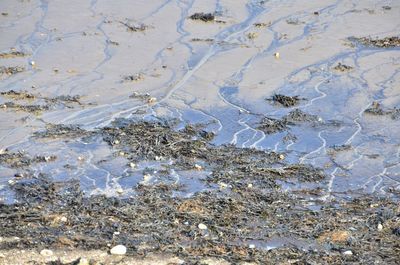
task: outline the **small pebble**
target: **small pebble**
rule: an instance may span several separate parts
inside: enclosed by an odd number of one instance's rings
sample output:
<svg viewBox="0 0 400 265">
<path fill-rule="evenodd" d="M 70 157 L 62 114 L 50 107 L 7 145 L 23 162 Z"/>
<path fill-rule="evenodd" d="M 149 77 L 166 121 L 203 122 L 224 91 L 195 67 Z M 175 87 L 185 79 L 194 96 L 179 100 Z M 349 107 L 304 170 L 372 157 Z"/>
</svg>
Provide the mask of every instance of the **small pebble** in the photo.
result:
<svg viewBox="0 0 400 265">
<path fill-rule="evenodd" d="M 113 255 L 125 255 L 127 251 L 127 248 L 123 245 L 118 245 L 111 248 L 110 253 Z"/>
<path fill-rule="evenodd" d="M 63 216 L 60 218 L 60 221 L 64 223 L 68 221 L 67 217 Z"/>
<path fill-rule="evenodd" d="M 383 228 L 383 226 L 380 222 L 377 227 L 378 231 L 381 231 Z"/>
<path fill-rule="evenodd" d="M 35 64 L 35 61 L 30 61 L 30 64 L 31 66 L 35 66 L 36 62 Z"/>
<path fill-rule="evenodd" d="M 279 157 L 280 160 L 284 160 L 285 158 L 286 157 L 282 154 L 280 154 Z"/>
<path fill-rule="evenodd" d="M 350 250 L 343 252 L 343 255 L 353 255 L 352 251 Z"/>
<path fill-rule="evenodd" d="M 13 179 L 9 179 L 11 180 L 8 180 L 8 184 L 10 185 L 14 185 L 16 183 Z"/>
<path fill-rule="evenodd" d="M 147 102 L 150 103 L 154 103 L 158 100 L 154 97 L 152 97 L 148 99 Z"/>
<path fill-rule="evenodd" d="M 254 249 L 255 247 L 255 245 L 254 244 L 250 244 L 249 247 L 250 249 Z"/>
<path fill-rule="evenodd" d="M 253 188 L 253 184 L 251 183 L 250 183 L 246 186 L 249 188 Z"/>
<path fill-rule="evenodd" d="M 136 164 L 132 162 L 128 165 L 132 168 L 136 168 Z"/>
<path fill-rule="evenodd" d="M 201 230 L 206 230 L 207 228 L 207 226 L 205 224 L 201 223 L 198 225 L 198 228 Z"/>
<path fill-rule="evenodd" d="M 53 251 L 52 251 L 48 249 L 44 249 L 40 251 L 40 255 L 48 257 L 53 255 Z"/>
<path fill-rule="evenodd" d="M 202 170 L 202 166 L 197 164 L 195 164 L 194 167 L 196 170 Z"/>
<path fill-rule="evenodd" d="M 121 188 L 117 188 L 116 192 L 120 194 L 124 193 L 124 190 Z"/>
<path fill-rule="evenodd" d="M 275 53 L 274 54 L 275 58 L 279 59 L 280 58 L 280 54 L 281 53 L 277 52 Z"/>
</svg>

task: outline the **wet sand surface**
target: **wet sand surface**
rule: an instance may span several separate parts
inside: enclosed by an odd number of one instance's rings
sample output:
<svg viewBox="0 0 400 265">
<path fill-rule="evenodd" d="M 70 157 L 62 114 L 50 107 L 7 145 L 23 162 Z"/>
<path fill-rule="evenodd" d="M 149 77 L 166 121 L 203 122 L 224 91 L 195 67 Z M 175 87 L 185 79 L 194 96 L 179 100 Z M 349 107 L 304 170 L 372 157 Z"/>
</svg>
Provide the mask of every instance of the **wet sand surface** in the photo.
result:
<svg viewBox="0 0 400 265">
<path fill-rule="evenodd" d="M 395 264 L 399 259 L 400 210 L 397 204 L 400 192 L 400 4 L 396 1 L 138 1 L 17 1 L 5 0 L 0 3 L 0 186 L 1 219 L 4 225 L 0 232 L 0 245 L 8 254 L 17 249 L 65 248 L 106 251 L 113 244 L 122 243 L 130 248 L 129 257 L 145 256 L 149 253 L 167 253 L 190 264 L 211 257 L 218 257 L 228 262 L 245 262 L 300 263 L 310 260 L 320 263 L 376 263 Z M 66 225 L 47 218 L 51 214 L 73 217 Z M 126 218 L 140 218 L 140 223 L 129 224 Z M 338 233 L 347 234 L 341 240 L 331 240 Z M 199 223 L 207 223 L 206 232 L 198 228 Z M 69 243 L 60 243 L 59 236 L 68 238 Z M 145 213 L 154 211 L 154 216 L 145 219 Z M 379 251 L 374 259 L 369 253 Z M 8 256 L 0 260 L 7 265 Z M 227 207 L 232 211 L 218 213 Z M 118 211 L 118 202 L 125 211 Z"/>
</svg>

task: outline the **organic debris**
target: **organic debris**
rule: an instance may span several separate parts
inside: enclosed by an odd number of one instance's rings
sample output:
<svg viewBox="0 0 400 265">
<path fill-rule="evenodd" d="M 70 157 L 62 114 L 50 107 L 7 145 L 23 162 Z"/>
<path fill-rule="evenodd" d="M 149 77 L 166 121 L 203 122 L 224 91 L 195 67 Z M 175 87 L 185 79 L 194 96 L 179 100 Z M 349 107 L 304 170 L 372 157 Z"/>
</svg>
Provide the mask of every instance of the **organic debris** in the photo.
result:
<svg viewBox="0 0 400 265">
<path fill-rule="evenodd" d="M 367 197 L 343 202 L 320 202 L 323 210 L 312 210 L 307 207 L 308 202 L 299 195 L 290 195 L 282 191 L 243 187 L 227 192 L 206 192 L 198 193 L 189 198 L 180 198 L 173 196 L 173 189 L 161 184 L 150 187 L 138 185 L 134 196 L 126 199 L 108 198 L 101 196 L 85 197 L 76 182 L 62 183 L 53 183 L 43 176 L 29 180 L 22 180 L 12 186 L 20 202 L 10 205 L 0 205 L 1 237 L 6 238 L 18 235 L 20 240 L 0 241 L 1 249 L 35 249 L 78 248 L 82 250 L 99 249 L 106 251 L 111 246 L 122 245 L 130 251 L 126 255 L 141 256 L 155 253 L 174 254 L 190 264 L 194 264 L 203 258 L 216 256 L 232 263 L 248 262 L 273 263 L 294 259 L 301 263 L 342 263 L 347 262 L 367 264 L 376 263 L 395 264 L 400 257 L 400 248 L 395 230 L 399 227 L 398 217 L 400 213 L 397 203 L 386 200 Z M 275 239 L 294 243 L 278 245 L 270 250 L 261 246 Z M 377 232 L 370 229 L 383 222 L 387 229 Z M 67 222 L 53 222 L 57 216 L 68 216 Z M 342 252 L 350 250 L 358 255 L 343 256 Z M 384 212 L 393 213 L 382 218 Z M 248 248 L 250 242 L 261 242 L 254 244 Z"/>
<path fill-rule="evenodd" d="M 8 90 L 10 91 L 1 92 L 0 95 L 2 96 L 16 100 L 30 100 L 35 99 L 35 97 L 34 95 L 24 91 L 20 92 L 12 90 Z"/>
<path fill-rule="evenodd" d="M 0 59 L 6 59 L 20 57 L 24 57 L 28 55 L 24 53 L 19 51 L 11 51 L 13 52 L 4 53 L 0 53 Z"/>
<path fill-rule="evenodd" d="M 353 67 L 343 64 L 339 62 L 338 65 L 337 65 L 333 68 L 334 70 L 344 72 L 349 71 L 353 69 Z"/>
<path fill-rule="evenodd" d="M 5 109 L 12 109 L 18 111 L 22 111 L 32 113 L 37 113 L 37 114 L 50 109 L 50 106 L 48 105 L 41 105 L 37 104 L 33 105 L 27 105 L 19 104 L 12 102 L 7 102 L 1 105 L 0 104 L 0 108 Z"/>
<path fill-rule="evenodd" d="M 69 95 L 62 95 L 52 98 L 43 98 L 45 99 L 47 103 L 51 104 L 62 103 L 75 103 L 79 105 L 83 105 L 82 104 L 80 101 L 80 96 L 78 95 L 71 96 Z"/>
<path fill-rule="evenodd" d="M 272 134 L 277 132 L 281 132 L 289 129 L 288 124 L 289 126 L 288 122 L 284 121 L 285 120 L 276 119 L 268 117 L 264 117 L 258 126 L 257 129 L 261 130 L 267 134 Z"/>
<path fill-rule="evenodd" d="M 306 113 L 299 109 L 296 109 L 290 112 L 282 118 L 286 123 L 291 124 L 301 122 L 315 122 L 319 121 L 319 117 L 316 115 L 314 115 Z"/>
<path fill-rule="evenodd" d="M 128 82 L 136 82 L 144 80 L 144 75 L 141 73 L 136 73 L 138 74 L 124 76 L 123 79 L 123 81 Z"/>
<path fill-rule="evenodd" d="M 300 98 L 297 96 L 288 96 L 280 94 L 274 94 L 271 99 L 269 99 L 282 105 L 285 107 L 291 107 L 299 104 Z"/>
<path fill-rule="evenodd" d="M 33 156 L 33 157 L 23 152 L 15 152 L 17 153 L 5 151 L 1 153 L 0 154 L 0 164 L 10 166 L 8 167 L 15 168 L 19 168 L 28 167 L 32 165 L 33 164 L 47 162 L 53 161 L 57 158 L 54 156 Z"/>
<path fill-rule="evenodd" d="M 129 23 L 125 22 L 119 22 L 127 28 L 127 31 L 132 32 L 142 32 L 144 31 L 149 27 L 145 25 L 144 24 L 136 25 L 130 25 Z"/>
<path fill-rule="evenodd" d="M 371 47 L 382 48 L 389 48 L 400 47 L 400 37 L 394 36 L 390 37 L 386 37 L 381 39 L 377 38 L 373 39 L 369 37 L 355 38 L 350 38 L 350 40 L 354 40 L 360 43 L 365 46 Z"/>
<path fill-rule="evenodd" d="M 82 129 L 77 125 L 73 125 L 51 124 L 47 124 L 46 126 L 46 130 L 42 131 L 39 131 L 34 133 L 34 137 L 41 138 L 58 138 L 62 137 L 67 138 L 79 138 L 92 135 L 93 133 Z"/>
<path fill-rule="evenodd" d="M 279 183 L 288 181 L 317 183 L 326 179 L 321 169 L 307 165 L 286 163 L 283 154 L 230 145 L 216 146 L 210 143 L 213 134 L 204 130 L 201 125 L 188 125 L 179 131 L 175 129 L 176 121 L 133 121 L 118 119 L 111 126 L 95 132 L 87 132 L 77 127 L 61 125 L 49 125 L 47 131 L 36 133 L 36 137 L 57 137 L 76 138 L 98 134 L 117 152 L 123 152 L 130 163 L 152 160 L 170 160 L 169 167 L 173 169 L 195 170 L 199 172 L 209 172 L 203 180 L 211 186 L 224 187 L 196 193 L 189 196 L 176 196 L 176 192 L 182 190 L 182 185 L 160 182 L 141 184 L 131 187 L 134 192 L 130 197 L 85 196 L 76 181 L 58 183 L 51 180 L 51 176 L 29 174 L 23 178 L 16 178 L 10 188 L 15 192 L 16 204 L 0 204 L 1 237 L 8 238 L 18 235 L 19 240 L 0 240 L 0 249 L 49 249 L 66 248 L 86 250 L 110 250 L 110 246 L 122 245 L 127 248 L 126 256 L 141 256 L 153 253 L 171 254 L 193 264 L 204 258 L 217 256 L 232 263 L 247 261 L 262 263 L 275 263 L 294 258 L 300 262 L 338 263 L 349 262 L 369 263 L 377 261 L 388 263 L 398 260 L 400 247 L 396 230 L 400 225 L 397 217 L 400 213 L 397 204 L 389 200 L 381 200 L 375 197 L 349 200 L 338 203 L 334 201 L 315 201 L 318 210 L 309 207 L 309 196 L 323 196 L 324 189 L 299 191 L 289 194 L 281 190 Z M 4 155 L 4 162 L 18 164 L 22 155 Z M 264 244 L 276 239 L 286 243 L 278 244 L 276 249 L 263 248 Z M 358 255 L 345 256 L 341 253 L 350 250 Z M 161 174 L 169 175 L 171 171 L 167 167 Z M 344 239 L 344 231 L 350 231 L 348 239 Z M 376 233 L 379 223 L 385 228 Z M 378 255 L 370 255 L 371 250 Z"/>
<path fill-rule="evenodd" d="M 11 67 L 0 66 L 0 74 L 14 75 L 15 74 L 25 71 L 25 69 L 26 68 L 17 66 Z"/>
<path fill-rule="evenodd" d="M 366 115 L 367 114 L 379 116 L 383 116 L 388 115 L 393 119 L 395 120 L 400 119 L 400 109 L 396 108 L 384 110 L 379 102 L 373 102 L 371 107 L 365 110 Z"/>
<path fill-rule="evenodd" d="M 195 13 L 189 17 L 190 19 L 195 20 L 200 20 L 204 22 L 208 22 L 216 20 L 215 19 L 215 15 L 211 13 L 206 13 L 200 12 L 202 13 Z"/>
</svg>

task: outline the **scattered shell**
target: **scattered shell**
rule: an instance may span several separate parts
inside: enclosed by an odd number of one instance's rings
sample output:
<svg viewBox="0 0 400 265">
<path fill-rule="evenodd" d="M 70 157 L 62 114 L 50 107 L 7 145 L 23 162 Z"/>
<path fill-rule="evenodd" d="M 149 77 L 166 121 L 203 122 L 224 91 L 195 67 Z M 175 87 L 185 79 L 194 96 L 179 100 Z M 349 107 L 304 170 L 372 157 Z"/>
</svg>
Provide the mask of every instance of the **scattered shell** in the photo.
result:
<svg viewBox="0 0 400 265">
<path fill-rule="evenodd" d="M 220 189 L 225 189 L 229 186 L 225 183 L 221 182 L 219 183 Z"/>
<path fill-rule="evenodd" d="M 383 226 L 380 222 L 377 227 L 378 231 L 381 231 L 383 228 Z"/>
<path fill-rule="evenodd" d="M 249 248 L 252 249 L 256 248 L 255 247 L 255 245 L 253 244 L 249 244 Z"/>
<path fill-rule="evenodd" d="M 146 185 L 150 182 L 153 177 L 151 175 L 147 174 L 146 173 L 143 177 L 143 179 L 140 183 L 144 185 Z"/>
<path fill-rule="evenodd" d="M 279 157 L 280 160 L 284 160 L 285 158 L 286 157 L 282 154 L 280 154 Z"/>
<path fill-rule="evenodd" d="M 246 186 L 249 188 L 253 188 L 253 184 L 251 183 L 250 183 Z"/>
<path fill-rule="evenodd" d="M 154 103 L 158 100 L 154 97 L 151 97 L 146 101 L 149 103 Z"/>
<path fill-rule="evenodd" d="M 44 249 L 40 251 L 40 255 L 48 257 L 53 255 L 53 251 L 52 251 L 48 249 Z"/>
<path fill-rule="evenodd" d="M 199 229 L 202 230 L 207 230 L 208 229 L 206 225 L 202 223 L 201 222 L 198 226 Z"/>
<path fill-rule="evenodd" d="M 196 170 L 202 170 L 203 169 L 201 165 L 195 164 L 194 167 Z"/>
<path fill-rule="evenodd" d="M 125 255 L 127 251 L 127 248 L 123 245 L 118 245 L 111 248 L 110 253 L 113 255 Z"/>
<path fill-rule="evenodd" d="M 118 188 L 117 187 L 116 192 L 120 194 L 124 193 L 124 190 L 122 188 Z"/>
<path fill-rule="evenodd" d="M 129 166 L 132 168 L 136 168 L 136 164 L 132 162 L 128 164 L 130 165 Z"/>
<path fill-rule="evenodd" d="M 352 251 L 350 250 L 346 250 L 348 251 L 344 251 L 343 254 L 344 255 L 353 255 Z"/>
<path fill-rule="evenodd" d="M 11 185 L 15 184 L 16 183 L 15 180 L 11 179 L 9 181 L 8 179 L 8 184 Z"/>
<path fill-rule="evenodd" d="M 275 53 L 274 54 L 275 58 L 279 59 L 280 58 L 280 54 L 281 53 L 277 52 Z"/>
</svg>

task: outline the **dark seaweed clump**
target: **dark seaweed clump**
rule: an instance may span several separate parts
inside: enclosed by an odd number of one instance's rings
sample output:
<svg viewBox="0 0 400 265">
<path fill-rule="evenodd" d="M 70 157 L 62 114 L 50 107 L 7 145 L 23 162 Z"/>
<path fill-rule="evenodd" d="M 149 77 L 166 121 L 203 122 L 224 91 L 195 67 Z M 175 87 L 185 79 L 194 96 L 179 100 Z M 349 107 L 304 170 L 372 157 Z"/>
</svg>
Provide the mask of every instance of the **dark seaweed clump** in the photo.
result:
<svg viewBox="0 0 400 265">
<path fill-rule="evenodd" d="M 11 186 L 17 200 L 14 204 L 0 204 L 1 238 L 6 239 L 18 236 L 19 240 L 0 240 L 0 249 L 24 249 L 63 248 L 87 250 L 94 249 L 108 250 L 110 245 L 124 244 L 128 249 L 127 255 L 142 256 L 154 253 L 172 254 L 181 258 L 188 264 L 197 264 L 204 257 L 217 257 L 236 264 L 244 261 L 265 264 L 283 263 L 293 259 L 300 264 L 378 263 L 393 264 L 400 258 L 397 230 L 399 225 L 400 210 L 394 201 L 369 197 L 338 202 L 334 201 L 314 201 L 316 208 L 310 208 L 309 196 L 320 197 L 324 195 L 324 189 L 300 190 L 290 194 L 282 191 L 277 181 L 295 180 L 302 182 L 318 182 L 326 178 L 321 170 L 305 164 L 287 164 L 282 154 L 247 148 L 238 148 L 232 145 L 215 146 L 210 143 L 214 135 L 197 125 L 189 125 L 180 130 L 174 129 L 174 121 L 136 122 L 117 120 L 112 126 L 102 129 L 98 132 L 116 152 L 124 151 L 128 160 L 153 160 L 160 156 L 174 160 L 170 167 L 181 168 L 193 168 L 193 163 L 201 161 L 205 171 L 210 172 L 205 181 L 211 185 L 220 187 L 196 193 L 188 197 L 175 196 L 184 186 L 160 182 L 150 185 L 139 184 L 133 187 L 134 194 L 129 197 L 86 196 L 76 181 L 59 183 L 51 180 L 51 176 L 39 174 L 17 179 Z M 66 137 L 73 138 L 93 134 L 77 127 L 50 124 L 46 131 L 39 133 L 35 137 Z M 276 238 L 290 241 L 274 249 L 268 250 L 257 244 L 251 247 L 252 242 L 267 242 Z M 342 255 L 350 249 L 355 255 Z M 379 223 L 385 227 L 380 231 L 376 230 Z M 200 229 L 199 224 L 205 225 L 208 229 Z M 301 243 L 291 243 L 292 238 Z"/>
<path fill-rule="evenodd" d="M 25 69 L 26 68 L 17 66 L 11 67 L 0 66 L 0 74 L 14 75 L 15 74 L 25 71 Z"/>
<path fill-rule="evenodd" d="M 195 20 L 200 20 L 204 22 L 210 22 L 215 20 L 215 15 L 211 13 L 206 13 L 200 12 L 202 13 L 195 13 L 189 17 L 190 19 Z"/>
<path fill-rule="evenodd" d="M 387 37 L 380 39 L 379 38 L 373 39 L 369 37 L 355 38 L 351 38 L 358 42 L 365 46 L 371 47 L 382 48 L 391 48 L 400 47 L 400 38 L 396 36 L 391 36 L 393 37 Z"/>
<path fill-rule="evenodd" d="M 400 109 L 396 108 L 390 109 L 384 109 L 380 103 L 378 102 L 373 102 L 372 106 L 364 111 L 367 114 L 379 116 L 383 116 L 387 115 L 391 117 L 392 119 L 396 120 L 400 118 Z"/>
<path fill-rule="evenodd" d="M 301 122 L 315 122 L 319 121 L 319 117 L 316 115 L 309 114 L 299 109 L 296 109 L 290 112 L 282 118 L 287 124 L 289 124 Z"/>
<path fill-rule="evenodd" d="M 339 62 L 338 65 L 337 65 L 332 69 L 343 72 L 349 71 L 353 69 L 353 67 L 343 64 Z"/>
<path fill-rule="evenodd" d="M 36 132 L 34 133 L 34 137 L 39 138 L 79 138 L 89 136 L 93 134 L 93 133 L 80 128 L 80 126 L 76 125 L 51 124 L 47 124 L 45 130 Z"/>
<path fill-rule="evenodd" d="M 299 104 L 300 98 L 297 96 L 288 96 L 280 94 L 276 94 L 270 99 L 274 102 L 276 102 L 280 104 L 285 107 L 291 107 Z"/>
<path fill-rule="evenodd" d="M 271 134 L 284 131 L 287 130 L 289 130 L 289 125 L 290 125 L 287 121 L 279 119 L 276 119 L 268 117 L 264 117 L 259 124 L 257 128 L 257 129 L 261 130 L 267 134 Z"/>
<path fill-rule="evenodd" d="M 13 52 L 1 53 L 0 54 L 0 59 L 6 59 L 19 57 L 23 57 L 28 56 L 24 53 L 19 51 L 11 51 Z"/>
<path fill-rule="evenodd" d="M 119 22 L 126 27 L 127 31 L 132 32 L 142 32 L 144 31 L 149 27 L 143 24 L 137 25 L 132 25 L 126 22 Z"/>
<path fill-rule="evenodd" d="M 10 166 L 8 167 L 15 168 L 19 168 L 28 167 L 32 165 L 32 164 L 46 162 L 54 161 L 56 158 L 55 156 L 33 156 L 33 157 L 23 152 L 10 152 L 6 151 L 2 151 L 0 154 L 0 164 Z"/>
<path fill-rule="evenodd" d="M 21 111 L 33 113 L 39 113 L 50 109 L 50 106 L 48 105 L 41 105 L 37 104 L 27 105 L 19 104 L 12 102 L 6 102 L 0 106 L 0 108 L 7 109 L 12 109 L 17 111 Z"/>
<path fill-rule="evenodd" d="M 334 202 L 321 202 L 321 211 L 308 208 L 308 201 L 300 195 L 290 194 L 277 190 L 267 191 L 254 187 L 240 187 L 228 192 L 215 191 L 198 193 L 188 198 L 180 198 L 172 195 L 176 187 L 159 184 L 151 187 L 145 186 L 135 187 L 135 196 L 125 199 L 109 198 L 102 196 L 86 197 L 81 191 L 77 182 L 57 183 L 49 181 L 44 175 L 32 179 L 18 182 L 13 187 L 19 202 L 11 205 L 0 204 L 0 219 L 2 226 L 0 234 L 4 239 L 18 236 L 19 240 L 4 240 L 0 242 L 0 249 L 25 249 L 62 248 L 87 250 L 94 249 L 109 250 L 108 245 L 124 244 L 128 249 L 128 256 L 141 256 L 153 253 L 173 254 L 184 260 L 188 264 L 195 264 L 205 257 L 217 257 L 236 264 L 244 261 L 262 264 L 274 264 L 294 260 L 299 264 L 396 264 L 400 257 L 400 250 L 398 230 L 400 213 L 397 203 L 387 200 L 367 197 L 338 203 Z M 260 246 L 249 247 L 250 242 L 268 242 L 271 238 L 294 239 L 301 243 L 288 243 L 270 251 Z M 199 223 L 207 226 L 206 230 L 198 229 Z M 382 224 L 384 229 L 377 231 L 377 225 Z M 343 255 L 348 250 L 352 251 L 353 255 Z M 320 195 L 321 190 L 315 190 L 315 195 Z"/>
<path fill-rule="evenodd" d="M 28 100 L 35 99 L 35 97 L 34 95 L 24 91 L 20 92 L 19 91 L 9 90 L 10 91 L 5 91 L 0 93 L 2 96 L 11 98 L 15 100 Z"/>
</svg>

